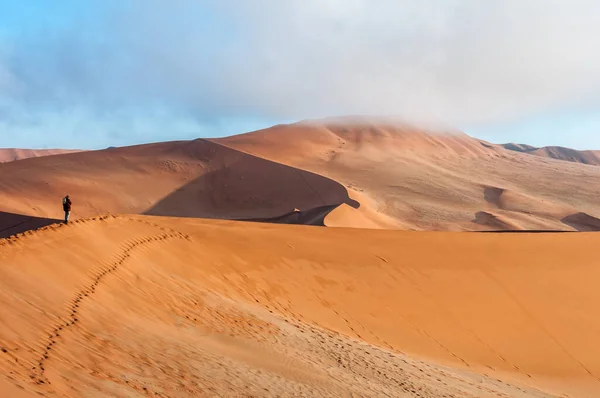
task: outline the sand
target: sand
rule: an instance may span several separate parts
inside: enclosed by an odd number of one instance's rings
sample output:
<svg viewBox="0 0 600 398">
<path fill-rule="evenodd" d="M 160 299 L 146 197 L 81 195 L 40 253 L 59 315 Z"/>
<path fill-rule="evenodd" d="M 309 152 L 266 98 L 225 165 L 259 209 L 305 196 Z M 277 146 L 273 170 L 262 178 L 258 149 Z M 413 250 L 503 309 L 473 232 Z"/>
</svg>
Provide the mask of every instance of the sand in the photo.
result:
<svg viewBox="0 0 600 398">
<path fill-rule="evenodd" d="M 344 120 L 326 119 L 272 127 L 260 131 L 214 140 L 235 149 L 323 175 L 342 184 L 348 189 L 350 197 L 360 202 L 359 196 L 368 200 L 353 212 L 347 212 L 343 226 L 394 228 L 424 230 L 485 230 L 508 229 L 548 230 L 590 230 L 568 222 L 574 215 L 582 213 L 596 220 L 600 217 L 600 205 L 598 201 L 600 181 L 600 167 L 531 155 L 484 142 L 456 131 L 431 131 L 410 125 L 390 124 L 365 119 L 353 124 Z M 488 200 L 489 192 L 502 192 L 503 200 L 499 202 Z"/>
<path fill-rule="evenodd" d="M 170 218 L 120 216 L 78 221 L 68 226 L 52 226 L 0 242 L 0 343 L 1 393 L 11 390 L 61 396 L 381 396 L 408 397 L 551 396 L 565 393 L 587 398 L 600 394 L 599 295 L 597 284 L 600 272 L 592 252 L 597 243 L 595 234 L 499 234 L 431 233 L 308 227 Z"/>
<path fill-rule="evenodd" d="M 600 290 L 600 263 L 595 259 L 596 233 L 532 233 L 525 230 L 600 231 L 599 166 L 542 157 L 484 142 L 458 132 L 427 131 L 413 126 L 329 119 L 287 125 L 224 139 L 181 141 L 23 159 L 0 164 L 0 396 L 19 397 L 41 396 L 100 397 L 164 396 L 467 397 L 600 397 Z M 73 200 L 72 222 L 63 226 L 60 199 L 68 193 Z M 506 233 L 460 232 L 489 230 L 514 231 Z"/>
<path fill-rule="evenodd" d="M 600 223 L 600 191 L 600 167 L 531 155 L 484 142 L 455 131 L 432 131 L 403 124 L 389 124 L 363 119 L 351 122 L 345 119 L 327 119 L 277 126 L 269 129 L 222 139 L 169 142 L 36 158 L 0 164 L 0 212 L 54 220 L 62 218 L 60 198 L 69 193 L 73 199 L 73 219 L 104 214 L 141 214 L 238 220 L 259 220 L 345 227 L 416 230 L 466 231 L 479 230 L 597 230 Z"/>
<path fill-rule="evenodd" d="M 538 148 L 526 145 L 510 143 L 511 144 L 504 144 L 503 147 L 510 150 L 526 153 L 532 155 L 549 158 L 591 165 L 600 165 L 600 151 L 594 150 L 576 150 L 569 148 L 555 146 L 551 146 Z"/>
<path fill-rule="evenodd" d="M 79 150 L 51 149 L 28 149 L 6 148 L 0 148 L 0 163 L 13 161 L 36 157 L 48 156 L 69 153 L 79 152 Z"/>
<path fill-rule="evenodd" d="M 144 145 L 23 160 L 0 165 L 0 211 L 13 214 L 49 219 L 59 219 L 63 217 L 61 198 L 68 193 L 73 201 L 73 219 L 108 213 L 136 213 L 167 216 L 231 219 L 269 219 L 279 217 L 299 209 L 303 211 L 345 203 L 351 206 L 357 206 L 340 183 L 313 173 L 252 156 L 205 140 L 195 140 Z"/>
</svg>

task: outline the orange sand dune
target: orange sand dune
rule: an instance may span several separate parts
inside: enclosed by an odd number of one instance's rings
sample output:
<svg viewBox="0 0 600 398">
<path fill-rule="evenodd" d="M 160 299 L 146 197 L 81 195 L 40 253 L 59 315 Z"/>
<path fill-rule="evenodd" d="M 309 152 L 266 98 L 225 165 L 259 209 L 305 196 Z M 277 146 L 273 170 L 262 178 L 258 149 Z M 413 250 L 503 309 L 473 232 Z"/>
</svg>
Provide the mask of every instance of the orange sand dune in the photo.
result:
<svg viewBox="0 0 600 398">
<path fill-rule="evenodd" d="M 349 211 L 342 218 L 338 213 L 336 223 L 343 221 L 343 225 L 361 227 L 367 225 L 389 228 L 432 230 L 468 230 L 510 228 L 529 229 L 573 230 L 577 227 L 564 219 L 582 212 L 593 217 L 600 217 L 600 204 L 598 200 L 600 181 L 600 168 L 539 157 L 513 151 L 472 138 L 460 132 L 437 132 L 397 123 L 364 119 L 327 119 L 277 126 L 265 130 L 214 140 L 232 148 L 323 175 L 339 182 L 348 188 L 351 197 L 362 203 L 354 212 Z M 500 202 L 489 201 L 489 195 L 494 192 L 503 193 Z M 484 214 L 496 214 L 496 217 L 480 217 Z M 381 222 L 382 217 L 389 221 Z"/>
<path fill-rule="evenodd" d="M 25 159 L 35 157 L 39 157 L 69 153 L 80 152 L 77 150 L 49 149 L 28 149 L 6 148 L 0 148 L 0 163 L 13 161 Z"/>
<path fill-rule="evenodd" d="M 293 226 L 137 216 L 80 220 L 70 225 L 52 226 L 0 242 L 0 396 L 39 394 L 50 396 L 252 396 L 535 397 L 550 396 L 597 397 L 600 393 L 600 292 L 597 288 L 600 272 L 595 254 L 596 234 L 497 234 L 387 231 Z"/>
<path fill-rule="evenodd" d="M 314 174 L 236 151 L 205 140 L 152 144 L 24 160 L 0 165 L 0 211 L 47 218 L 62 218 L 61 198 L 69 193 L 73 201 L 73 217 L 89 217 L 104 213 L 143 213 L 155 215 L 233 219 L 268 219 L 285 215 L 297 208 L 303 211 L 346 203 L 351 206 L 359 206 L 349 198 L 346 188 L 334 181 Z"/>
<path fill-rule="evenodd" d="M 581 151 L 563 147 L 553 146 L 538 148 L 526 145 L 516 144 L 505 144 L 503 147 L 510 150 L 527 153 L 527 154 L 554 159 L 599 166 L 600 164 L 600 151 L 586 150 Z"/>
<path fill-rule="evenodd" d="M 516 146 L 510 150 L 472 138 L 460 132 L 441 132 L 428 130 L 389 120 L 385 121 L 366 118 L 340 118 L 296 123 L 221 139 L 172 142 L 45 157 L 0 164 L 0 211 L 57 220 L 62 217 L 60 198 L 68 192 L 74 201 L 73 218 L 88 217 L 106 213 L 125 213 L 229 219 L 240 219 L 346 227 L 416 230 L 600 230 L 597 222 L 581 221 L 581 213 L 593 220 L 600 218 L 599 186 L 600 168 L 587 165 L 528 155 L 526 146 Z M 0 223 L 0 230 L 9 227 Z"/>
</svg>

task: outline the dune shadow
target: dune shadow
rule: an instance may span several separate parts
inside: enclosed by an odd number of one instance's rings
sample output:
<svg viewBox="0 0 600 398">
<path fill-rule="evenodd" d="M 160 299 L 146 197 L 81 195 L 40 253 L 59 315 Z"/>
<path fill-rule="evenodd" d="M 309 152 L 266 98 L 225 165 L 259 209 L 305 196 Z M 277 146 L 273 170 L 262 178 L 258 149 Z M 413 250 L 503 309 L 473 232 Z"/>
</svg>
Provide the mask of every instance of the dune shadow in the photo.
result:
<svg viewBox="0 0 600 398">
<path fill-rule="evenodd" d="M 299 224 L 322 225 L 324 217 L 338 205 L 347 204 L 354 208 L 360 207 L 360 203 L 350 198 L 347 189 L 338 182 L 320 175 L 241 152 L 209 141 L 205 141 L 198 144 L 204 148 L 203 153 L 207 154 L 207 168 L 204 173 L 166 196 L 142 214 L 176 217 L 188 217 Z"/>
<path fill-rule="evenodd" d="M 239 219 L 236 221 L 259 222 L 281 224 L 297 224 L 315 226 L 325 226 L 325 220 L 328 215 L 340 205 L 330 205 L 328 206 L 323 206 L 309 209 L 304 211 L 300 210 L 294 211 L 277 217 L 267 218 L 255 218 Z"/>
<path fill-rule="evenodd" d="M 509 231 L 522 230 L 522 229 L 510 222 L 495 214 L 488 212 L 480 211 L 475 214 L 475 219 L 471 220 L 474 223 L 492 228 L 495 230 L 505 230 Z"/>
<path fill-rule="evenodd" d="M 63 220 L 38 217 L 6 212 L 0 212 L 0 238 L 6 238 L 17 234 L 55 224 L 62 223 Z"/>
<path fill-rule="evenodd" d="M 471 222 L 492 228 L 491 230 L 477 231 L 472 231 L 478 233 L 507 233 L 514 234 L 519 233 L 524 234 L 531 233 L 562 233 L 573 232 L 575 231 L 559 230 L 523 229 L 499 218 L 495 215 L 491 213 L 481 211 L 481 212 L 476 213 L 476 218 Z"/>
<path fill-rule="evenodd" d="M 500 202 L 501 198 L 505 191 L 504 189 L 496 187 L 485 187 L 484 192 L 484 197 L 485 201 L 497 207 L 501 207 Z"/>
<path fill-rule="evenodd" d="M 572 214 L 561 219 L 561 222 L 573 228 L 578 231 L 583 232 L 587 232 L 600 231 L 600 219 L 592 216 L 586 213 L 581 212 Z"/>
</svg>

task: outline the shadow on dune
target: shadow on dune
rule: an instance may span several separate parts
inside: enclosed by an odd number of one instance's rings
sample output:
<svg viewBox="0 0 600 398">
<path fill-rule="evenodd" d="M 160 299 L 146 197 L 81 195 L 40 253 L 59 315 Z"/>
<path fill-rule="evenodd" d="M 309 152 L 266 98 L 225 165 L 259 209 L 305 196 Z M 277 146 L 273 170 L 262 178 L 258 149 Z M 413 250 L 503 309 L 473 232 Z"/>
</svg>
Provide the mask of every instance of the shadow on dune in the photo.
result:
<svg viewBox="0 0 600 398">
<path fill-rule="evenodd" d="M 62 222 L 62 220 L 29 216 L 25 215 L 4 212 L 0 212 L 0 238 L 5 238 L 31 230 L 33 230 L 54 224 L 58 224 Z"/>
<path fill-rule="evenodd" d="M 299 224 L 322 225 L 324 217 L 338 205 L 347 204 L 354 208 L 358 208 L 360 203 L 350 198 L 347 189 L 337 182 L 325 177 L 248 154 L 208 141 L 202 144 L 209 147 L 211 156 L 206 172 L 168 195 L 142 214 L 150 215 L 180 217 L 190 217 Z"/>
<path fill-rule="evenodd" d="M 499 230 L 518 230 L 518 228 L 495 214 L 483 211 L 480 211 L 475 214 L 475 218 L 471 222 L 481 225 Z"/>
<path fill-rule="evenodd" d="M 484 190 L 484 199 L 489 203 L 497 207 L 501 207 L 501 198 L 505 190 L 501 188 L 495 187 L 485 187 Z"/>
<path fill-rule="evenodd" d="M 600 219 L 594 217 L 582 212 L 576 213 L 563 218 L 561 221 L 565 224 L 581 232 L 600 231 Z"/>
<path fill-rule="evenodd" d="M 331 205 L 327 206 L 318 207 L 303 211 L 299 210 L 295 211 L 276 217 L 270 218 L 244 219 L 240 219 L 237 221 L 260 222 L 282 224 L 296 224 L 318 226 L 325 226 L 325 218 L 340 205 Z"/>
<path fill-rule="evenodd" d="M 562 223 L 576 230 L 577 231 L 555 230 L 516 230 L 509 228 L 505 228 L 501 224 L 499 230 L 483 231 L 479 232 L 498 233 L 557 233 L 580 232 L 593 232 L 600 231 L 600 219 L 585 213 L 580 212 L 572 214 L 561 219 Z M 493 225 L 487 224 L 494 227 L 498 227 L 498 225 Z"/>
</svg>

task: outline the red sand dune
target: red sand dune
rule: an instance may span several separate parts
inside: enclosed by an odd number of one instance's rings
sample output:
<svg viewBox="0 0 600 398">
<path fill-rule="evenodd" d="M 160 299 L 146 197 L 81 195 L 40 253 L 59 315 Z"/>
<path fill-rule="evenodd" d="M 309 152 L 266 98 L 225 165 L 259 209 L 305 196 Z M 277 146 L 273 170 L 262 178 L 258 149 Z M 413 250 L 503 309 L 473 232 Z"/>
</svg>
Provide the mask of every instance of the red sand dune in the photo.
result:
<svg viewBox="0 0 600 398">
<path fill-rule="evenodd" d="M 39 157 L 69 153 L 80 152 L 77 150 L 49 149 L 28 149 L 6 148 L 0 148 L 0 163 L 7 162 L 15 161 L 35 157 Z"/>
<path fill-rule="evenodd" d="M 312 173 L 252 156 L 205 140 L 196 140 L 145 145 L 24 160 L 0 165 L 0 201 L 3 211 L 48 218 L 62 218 L 61 198 L 67 193 L 73 199 L 73 217 L 87 217 L 105 213 L 142 213 L 156 215 L 233 219 L 256 219 L 280 217 L 298 208 L 304 211 L 346 203 L 353 207 L 359 204 L 349 199 L 346 189 L 339 183 Z"/>
<path fill-rule="evenodd" d="M 600 231 L 600 168 L 512 151 L 455 132 L 439 133 L 390 122 L 340 119 L 286 125 L 225 139 L 172 142 L 35 158 L 0 164 L 0 396 L 154 396 L 173 397 L 201 396 L 485 397 L 600 397 L 600 295 L 595 233 L 554 234 L 525 232 L 544 230 Z M 73 223 L 55 224 L 62 216 L 60 198 L 67 193 L 74 199 Z M 488 230 L 520 230 L 516 233 L 408 232 L 391 229 Z M 283 223 L 324 225 L 335 228 L 277 225 Z M 145 215 L 98 216 L 107 213 L 137 213 Z"/>
<path fill-rule="evenodd" d="M 428 230 L 466 230 L 495 229 L 503 226 L 535 230 L 574 230 L 573 225 L 562 221 L 573 214 L 584 213 L 594 217 L 600 215 L 599 191 L 600 181 L 600 168 L 542 158 L 512 151 L 474 139 L 462 133 L 429 131 L 406 125 L 371 121 L 364 119 L 357 122 L 343 119 L 334 120 L 327 119 L 277 126 L 265 130 L 214 140 L 232 148 L 323 175 L 339 182 L 348 188 L 351 196 L 362 204 L 353 217 L 346 213 L 343 225 Z M 481 213 L 495 213 L 503 222 L 481 223 Z M 501 204 L 487 199 L 488 193 L 495 190 L 503 193 Z"/>
<path fill-rule="evenodd" d="M 593 218 L 600 217 L 599 190 L 600 168 L 531 156 L 486 143 L 459 132 L 435 132 L 393 122 L 341 118 L 302 122 L 222 139 L 170 142 L 30 159 L 0 165 L 0 211 L 52 219 L 61 218 L 60 198 L 69 192 L 75 202 L 73 217 L 86 217 L 106 213 L 135 213 L 212 218 L 266 220 L 282 222 L 308 222 L 340 227 L 429 230 L 487 230 L 511 228 L 530 230 L 590 230 L 590 222 L 581 228 L 569 218 L 581 213 Z M 499 200 L 489 200 L 489 193 L 502 192 Z M 325 208 L 329 213 L 313 216 Z"/>
<path fill-rule="evenodd" d="M 10 396 L 15 392 L 53 396 L 246 396 L 541 397 L 552 396 L 593 397 L 600 395 L 599 294 L 597 287 L 600 272 L 593 254 L 598 243 L 596 234 L 491 234 L 387 231 L 293 226 L 153 217 L 123 217 L 80 220 L 68 226 L 54 226 L 0 241 L 0 396 Z"/>
</svg>

